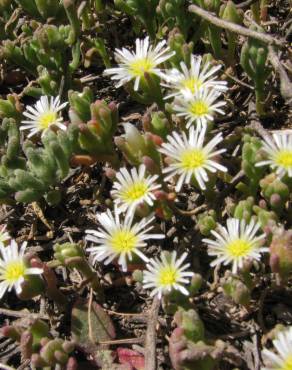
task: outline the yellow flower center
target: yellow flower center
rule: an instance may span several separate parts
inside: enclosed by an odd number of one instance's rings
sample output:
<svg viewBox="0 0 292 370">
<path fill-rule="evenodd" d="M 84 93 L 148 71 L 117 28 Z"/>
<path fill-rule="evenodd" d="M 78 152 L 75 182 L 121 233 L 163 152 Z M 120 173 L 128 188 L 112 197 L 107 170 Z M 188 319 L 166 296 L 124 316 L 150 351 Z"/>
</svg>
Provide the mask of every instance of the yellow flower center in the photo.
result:
<svg viewBox="0 0 292 370">
<path fill-rule="evenodd" d="M 288 356 L 286 360 L 285 359 L 284 364 L 285 365 L 281 366 L 282 367 L 276 370 L 292 370 L 292 356 Z"/>
<path fill-rule="evenodd" d="M 46 112 L 41 115 L 39 119 L 39 124 L 42 129 L 46 129 L 51 125 L 55 123 L 57 119 L 57 115 L 56 112 Z"/>
<path fill-rule="evenodd" d="M 252 243 L 243 239 L 238 239 L 229 243 L 226 248 L 227 248 L 227 251 L 230 256 L 235 258 L 239 257 L 243 257 L 247 256 L 252 248 Z"/>
<path fill-rule="evenodd" d="M 129 64 L 129 70 L 132 75 L 136 77 L 144 77 L 144 73 L 146 72 L 150 73 L 153 68 L 154 68 L 154 64 L 153 61 L 152 61 L 147 58 L 143 58 L 141 59 L 135 60 Z"/>
<path fill-rule="evenodd" d="M 141 198 L 147 194 L 148 190 L 148 186 L 145 182 L 139 181 L 140 182 L 135 182 L 134 184 L 130 186 L 126 189 L 122 191 L 122 197 L 126 202 L 130 203 L 140 199 Z"/>
<path fill-rule="evenodd" d="M 121 230 L 116 232 L 113 236 L 111 240 L 111 244 L 113 248 L 116 253 L 129 252 L 133 251 L 137 244 L 138 240 L 136 236 L 132 231 L 125 230 Z"/>
<path fill-rule="evenodd" d="M 291 167 L 292 167 L 292 150 L 281 150 L 283 151 L 279 151 L 279 152 L 277 155 L 275 160 L 277 164 L 287 169 Z"/>
<path fill-rule="evenodd" d="M 197 116 L 202 116 L 208 113 L 209 112 L 209 108 L 208 104 L 201 100 L 196 100 L 198 101 L 193 102 L 190 108 L 190 112 L 193 114 Z"/>
<path fill-rule="evenodd" d="M 203 166 L 207 158 L 203 151 L 199 149 L 192 149 L 184 152 L 181 156 L 181 167 L 186 170 L 192 170 Z"/>
<path fill-rule="evenodd" d="M 190 77 L 192 78 L 186 79 L 183 81 L 182 82 L 182 86 L 187 89 L 188 89 L 193 93 L 198 89 L 200 88 L 202 84 L 199 80 L 194 77 Z"/>
<path fill-rule="evenodd" d="M 8 283 L 12 283 L 16 282 L 19 278 L 24 277 L 26 268 L 23 262 L 23 261 L 14 261 L 16 262 L 11 262 L 5 267 L 5 271 L 2 277 L 2 280 L 4 280 L 8 282 Z"/>
<path fill-rule="evenodd" d="M 178 274 L 177 270 L 173 267 L 172 266 L 168 266 L 163 268 L 160 270 L 158 281 L 159 285 L 164 286 L 172 285 L 173 284 L 177 282 L 178 278 Z"/>
</svg>

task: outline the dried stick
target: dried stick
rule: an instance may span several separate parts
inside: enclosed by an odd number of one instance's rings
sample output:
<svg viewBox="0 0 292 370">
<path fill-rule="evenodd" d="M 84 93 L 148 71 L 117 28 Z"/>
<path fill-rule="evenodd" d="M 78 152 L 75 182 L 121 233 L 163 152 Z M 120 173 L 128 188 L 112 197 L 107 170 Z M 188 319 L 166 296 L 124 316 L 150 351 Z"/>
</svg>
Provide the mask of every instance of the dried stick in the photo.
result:
<svg viewBox="0 0 292 370">
<path fill-rule="evenodd" d="M 213 15 L 209 12 L 203 9 L 196 5 L 190 5 L 188 9 L 191 12 L 196 14 L 218 27 L 226 29 L 232 32 L 253 38 L 268 44 L 276 45 L 280 47 L 284 47 L 288 45 L 284 40 L 277 39 L 268 34 L 255 31 L 239 25 L 229 21 L 223 20 Z"/>
<path fill-rule="evenodd" d="M 113 345 L 130 344 L 140 344 L 144 343 L 144 340 L 146 340 L 142 337 L 138 337 L 140 338 L 127 338 L 115 340 L 101 341 L 98 342 L 98 344 L 103 345 Z"/>
<path fill-rule="evenodd" d="M 244 8 L 248 7 L 254 3 L 258 1 L 259 0 L 247 0 L 239 4 L 234 5 L 237 7 L 235 8 Z"/>
<path fill-rule="evenodd" d="M 156 340 L 157 342 L 156 333 L 156 325 L 158 318 L 158 314 L 160 305 L 160 301 L 157 296 L 156 296 L 153 301 L 150 311 L 148 315 L 147 325 L 147 329 L 145 339 L 145 370 L 155 370 L 157 369 L 156 364 Z"/>
<path fill-rule="evenodd" d="M 15 370 L 15 368 L 14 368 L 2 363 L 0 363 L 0 370 Z"/>
<path fill-rule="evenodd" d="M 88 332 L 89 338 L 93 343 L 95 342 L 93 337 L 92 324 L 91 317 L 91 313 L 93 298 L 93 289 L 91 288 L 90 290 L 90 294 L 88 306 Z"/>
<path fill-rule="evenodd" d="M 282 96 L 286 102 L 287 104 L 292 105 L 292 84 L 285 69 L 284 68 L 276 52 L 272 46 L 269 46 L 269 59 L 275 70 L 279 75 L 280 81 L 280 91 Z"/>
<path fill-rule="evenodd" d="M 49 316 L 45 315 L 31 313 L 26 311 L 14 311 L 9 309 L 1 308 L 0 309 L 0 315 L 4 315 L 19 318 L 27 318 L 25 317 L 40 319 L 46 320 L 50 320 Z"/>
<path fill-rule="evenodd" d="M 250 121 L 250 123 L 247 127 L 252 129 L 253 130 L 260 136 L 263 138 L 267 137 L 271 137 L 271 135 L 268 130 L 267 130 L 263 127 L 256 114 L 255 106 L 254 102 L 251 101 L 249 104 L 248 108 L 248 112 Z"/>
</svg>

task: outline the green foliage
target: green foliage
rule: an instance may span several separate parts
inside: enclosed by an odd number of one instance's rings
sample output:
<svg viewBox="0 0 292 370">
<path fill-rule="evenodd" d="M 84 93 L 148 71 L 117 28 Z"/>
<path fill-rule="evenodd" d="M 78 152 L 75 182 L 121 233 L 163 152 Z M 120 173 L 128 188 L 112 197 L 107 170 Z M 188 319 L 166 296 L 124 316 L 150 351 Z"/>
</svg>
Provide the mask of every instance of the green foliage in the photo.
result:
<svg viewBox="0 0 292 370">
<path fill-rule="evenodd" d="M 184 334 L 187 339 L 195 343 L 199 341 L 204 340 L 205 336 L 205 331 L 203 323 L 198 314 L 194 309 L 184 310 L 185 309 L 180 309 L 175 313 L 174 320 L 176 324 L 176 325 L 180 327 L 184 330 Z"/>
<path fill-rule="evenodd" d="M 80 348 L 95 359 L 101 366 L 105 361 L 109 361 L 108 356 L 109 354 L 105 346 L 98 345 L 99 342 L 104 341 L 113 340 L 116 335 L 114 326 L 110 318 L 103 308 L 95 302 L 92 302 L 90 314 L 90 323 L 89 325 L 88 302 L 80 299 L 73 305 L 71 320 L 71 333 L 73 339 L 78 346 Z"/>
<path fill-rule="evenodd" d="M 179 29 L 180 28 L 174 27 L 170 32 L 168 38 L 168 43 L 170 47 L 174 52 L 175 50 L 175 55 L 169 60 L 170 64 L 174 67 L 179 67 L 181 61 L 182 63 L 182 61 L 187 65 L 191 64 L 190 63 L 190 58 L 193 51 L 194 46 L 194 42 L 192 41 L 191 41 L 187 43 L 185 38 Z"/>
<path fill-rule="evenodd" d="M 197 225 L 197 227 L 202 235 L 207 236 L 208 236 L 211 234 L 211 230 L 214 230 L 216 227 L 216 217 L 217 219 L 216 213 L 214 210 L 210 210 L 202 213 L 198 216 Z"/>
<path fill-rule="evenodd" d="M 167 136 L 170 132 L 170 125 L 169 121 L 164 112 L 158 111 L 159 112 L 154 112 L 150 115 L 152 116 L 146 115 L 143 118 L 143 126 L 145 131 L 148 131 L 154 134 L 159 136 L 163 139 L 165 140 Z"/>
<path fill-rule="evenodd" d="M 232 22 L 236 24 L 241 25 L 243 20 L 243 11 L 238 9 L 235 5 L 233 1 L 229 0 L 226 4 L 222 5 L 220 9 L 220 17 L 224 20 L 226 20 Z M 236 61 L 235 56 L 236 48 L 238 37 L 237 35 L 231 32 L 226 30 L 226 34 L 228 43 L 228 48 L 227 59 L 230 64 L 235 64 Z"/>
<path fill-rule="evenodd" d="M 82 93 L 79 93 L 75 91 L 69 91 L 68 96 L 69 97 L 70 109 L 69 113 L 72 123 L 76 123 L 77 124 L 89 121 L 91 118 L 91 113 L 90 106 L 92 102 L 93 104 L 94 98 L 94 97 L 91 89 L 87 87 L 83 89 Z"/>
<path fill-rule="evenodd" d="M 10 94 L 8 96 L 7 94 L 7 99 L 0 99 L 0 118 L 4 119 L 5 118 L 11 118 L 17 121 L 18 122 L 21 118 L 22 117 L 20 105 L 19 101 L 16 95 Z"/>
<path fill-rule="evenodd" d="M 103 160 L 105 157 L 113 163 L 117 160 L 113 145 L 113 136 L 117 128 L 118 120 L 118 113 L 116 104 L 112 102 L 108 104 L 104 101 L 98 100 L 90 105 L 90 120 L 86 123 L 79 124 L 79 136 L 78 141 L 81 149 L 96 158 Z M 83 95 L 82 101 L 86 105 L 88 97 Z M 81 112 L 85 114 L 85 111 Z"/>
<path fill-rule="evenodd" d="M 41 343 L 42 345 L 39 355 L 38 353 L 32 355 L 31 360 L 33 366 L 43 368 L 49 366 L 63 365 L 63 366 L 67 364 L 69 360 L 69 354 L 73 351 L 75 346 L 73 342 L 65 341 L 62 339 L 57 338 L 55 339 L 43 338 Z"/>
<path fill-rule="evenodd" d="M 21 6 L 23 10 L 33 17 L 37 18 L 41 18 L 40 17 L 44 20 L 51 17 L 56 17 L 60 19 L 62 16 L 62 12 L 63 10 L 58 0 L 16 0 L 17 3 Z"/>
<path fill-rule="evenodd" d="M 191 309 L 187 310 L 179 309 L 175 315 L 175 322 L 177 326 L 172 333 L 169 342 L 169 353 L 172 365 L 174 370 L 189 370 L 194 369 L 207 370 L 211 370 L 215 369 L 224 352 L 224 343 L 219 341 L 214 344 L 216 345 L 209 345 L 205 343 L 204 328 L 201 320 L 195 310 Z"/>
<path fill-rule="evenodd" d="M 253 208 L 253 210 L 257 216 L 258 220 L 262 227 L 263 228 L 268 225 L 271 221 L 278 221 L 278 218 L 275 212 L 271 211 L 255 205 Z"/>
<path fill-rule="evenodd" d="M 253 207 L 255 203 L 255 201 L 253 197 L 248 197 L 247 199 L 239 201 L 234 210 L 234 217 L 241 220 L 243 219 L 248 223 L 249 223 L 253 214 Z"/>
<path fill-rule="evenodd" d="M 37 84 L 27 86 L 24 90 L 24 94 L 36 97 L 43 95 L 58 95 L 60 90 L 64 95 L 71 88 L 80 88 L 80 81 L 73 75 L 81 63 L 88 64 L 93 48 L 105 65 L 109 66 L 110 62 L 106 47 L 106 41 L 96 33 L 95 21 L 91 9 L 91 2 L 87 2 L 80 15 L 76 12 L 81 9 L 78 2 L 74 0 L 18 0 L 11 5 L 7 0 L 2 0 L 1 6 L 5 7 L 4 15 L 8 18 L 0 18 L 0 39 L 4 41 L 0 47 L 0 54 L 4 61 L 10 65 L 23 69 L 36 80 Z M 81 37 L 82 29 L 94 30 L 94 33 Z M 28 14 L 33 19 L 21 18 L 21 10 Z M 95 4 L 100 10 L 102 6 L 100 1 Z M 16 32 L 21 24 L 21 31 L 20 35 Z M 19 10 L 14 12 L 14 16 L 12 17 L 13 10 Z M 9 26 L 4 23 L 5 19 Z M 81 41 L 83 42 L 81 51 Z"/>
<path fill-rule="evenodd" d="M 5 119 L 2 124 L 1 129 L 2 142 L 6 152 L 1 158 L 0 175 L 0 198 L 3 200 L 15 193 L 15 198 L 17 201 L 27 203 L 39 200 L 43 196 L 49 196 L 54 187 L 62 181 L 69 174 L 69 161 L 72 154 L 77 147 L 78 131 L 78 127 L 74 125 L 70 125 L 66 133 L 59 131 L 56 133 L 50 130 L 42 139 L 43 147 L 38 147 L 30 141 L 26 141 L 23 146 L 25 157 L 21 153 L 20 137 L 18 129 L 15 121 Z"/>
<path fill-rule="evenodd" d="M 85 88 L 82 93 L 70 91 L 69 98 L 71 105 L 69 113 L 72 122 L 66 131 L 57 131 L 49 130 L 41 137 L 41 147 L 28 139 L 22 144 L 18 123 L 22 119 L 20 104 L 12 95 L 6 100 L 0 100 L 0 116 L 16 117 L 17 121 L 12 118 L 4 118 L 0 130 L 0 145 L 3 149 L 0 164 L 0 200 L 5 203 L 13 196 L 17 202 L 31 203 L 44 197 L 49 204 L 56 205 L 61 199 L 61 192 L 58 186 L 62 181 L 69 174 L 71 163 L 78 165 L 84 162 L 84 157 L 91 163 L 108 160 L 115 166 L 118 162 L 113 143 L 113 136 L 116 130 L 118 121 L 117 106 L 113 103 L 108 104 L 104 101 L 97 101 L 93 103 L 93 94 L 89 88 Z"/>
<path fill-rule="evenodd" d="M 4 326 L 1 330 L 3 335 L 16 341 L 20 342 L 22 337 L 23 333 L 28 332 L 32 335 L 31 351 L 35 351 L 38 350 L 42 338 L 49 336 L 49 327 L 45 321 L 38 319 L 28 319 L 28 325 L 25 326 L 21 323 Z"/>
<path fill-rule="evenodd" d="M 236 304 L 240 304 L 246 306 L 248 306 L 251 298 L 251 290 L 244 281 L 242 281 L 239 277 L 230 275 L 231 274 L 226 273 L 224 277 L 220 281 L 223 288 L 225 294 L 231 298 L 233 299 L 233 300 Z"/>
<path fill-rule="evenodd" d="M 62 244 L 54 244 L 54 258 L 58 261 L 63 265 L 71 269 L 76 269 L 82 274 L 84 279 L 90 282 L 92 288 L 98 296 L 100 301 L 104 300 L 103 299 L 103 291 L 100 285 L 99 279 L 96 272 L 91 267 L 87 260 L 81 245 L 72 243 L 66 243 Z"/>
<path fill-rule="evenodd" d="M 268 201 L 270 205 L 272 210 L 276 212 L 280 217 L 285 207 L 286 202 L 289 200 L 289 187 L 283 182 L 278 178 L 276 174 L 273 173 L 268 175 L 264 178 L 259 181 L 260 185 L 264 198 Z"/>
<path fill-rule="evenodd" d="M 263 175 L 266 170 L 262 167 L 256 167 L 255 165 L 263 159 L 263 155 L 260 149 L 262 145 L 260 139 L 251 136 L 247 134 L 243 136 L 242 158 L 242 162 L 241 167 L 245 174 L 248 179 L 247 183 L 240 182 L 237 186 L 237 190 L 238 189 L 247 195 L 255 196 L 258 190 L 259 182 Z"/>
<path fill-rule="evenodd" d="M 26 25 L 26 30 L 27 36 L 23 42 L 16 43 L 10 40 L 5 40 L 1 49 L 2 54 L 10 63 L 21 67 L 36 78 L 41 88 L 38 95 L 57 95 L 60 87 L 60 81 L 64 79 L 64 88 L 68 89 L 75 85 L 71 75 L 78 66 L 80 58 L 79 45 L 78 49 L 72 45 L 72 40 L 70 39 L 71 29 L 70 25 L 62 26 L 58 26 L 45 24 L 36 29 L 32 26 Z M 36 88 L 28 87 L 24 90 L 26 94 L 35 96 L 37 92 Z"/>
<path fill-rule="evenodd" d="M 264 88 L 265 86 L 265 82 L 270 74 L 270 69 L 266 65 L 267 58 L 268 54 L 268 50 L 267 45 L 258 40 L 250 38 L 244 43 L 241 52 L 240 62 L 242 67 L 249 77 L 253 82 L 255 87 L 256 101 L 256 110 L 259 115 L 263 115 L 265 112 L 264 104 L 265 96 Z M 255 26 L 250 27 L 259 32 L 263 32 L 262 28 Z"/>
<path fill-rule="evenodd" d="M 132 17 L 143 25 L 146 29 L 150 36 L 151 36 L 154 40 L 157 26 L 156 23 L 156 8 L 158 4 L 159 0 L 114 0 L 114 3 L 117 8 Z"/>
<path fill-rule="evenodd" d="M 125 138 L 119 137 L 115 138 L 115 143 L 122 152 L 124 156 L 130 164 L 135 165 L 139 164 L 144 163 L 150 172 L 158 172 L 160 165 L 160 155 L 157 150 L 157 141 L 161 142 L 161 138 L 153 135 L 151 133 L 141 134 L 137 128 L 133 125 L 129 123 L 124 124 L 125 130 Z"/>
<path fill-rule="evenodd" d="M 171 1 L 165 0 L 160 0 L 157 9 L 158 14 L 160 15 L 164 23 L 168 24 L 169 29 L 173 29 L 174 27 L 178 27 L 184 36 L 186 39 L 188 34 L 189 29 L 192 25 L 193 17 L 191 13 L 187 13 L 185 10 L 188 4 L 188 2 L 184 0 L 175 0 Z"/>
<path fill-rule="evenodd" d="M 15 341 L 19 342 L 20 353 L 23 360 L 31 360 L 32 365 L 38 368 L 44 368 L 59 365 L 63 366 L 69 363 L 76 362 L 69 358 L 69 356 L 75 349 L 75 344 L 71 341 L 64 340 L 60 338 L 52 339 L 50 332 L 50 328 L 45 321 L 38 319 L 28 319 L 15 325 L 4 326 L 1 330 L 2 331 L 2 335 Z M 72 367 L 72 369 L 76 369 L 76 367 Z"/>
<path fill-rule="evenodd" d="M 194 273 L 194 275 L 192 277 L 189 288 L 188 289 L 190 293 L 191 296 L 195 296 L 199 291 L 201 288 L 203 283 L 203 279 L 201 275 L 197 273 Z"/>
</svg>

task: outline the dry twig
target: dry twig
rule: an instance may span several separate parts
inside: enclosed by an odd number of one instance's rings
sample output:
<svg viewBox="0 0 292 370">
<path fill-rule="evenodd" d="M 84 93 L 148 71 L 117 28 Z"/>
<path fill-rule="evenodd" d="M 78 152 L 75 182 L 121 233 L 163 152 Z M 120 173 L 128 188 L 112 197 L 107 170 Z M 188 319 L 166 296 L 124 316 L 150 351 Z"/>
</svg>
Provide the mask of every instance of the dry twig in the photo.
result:
<svg viewBox="0 0 292 370">
<path fill-rule="evenodd" d="M 292 106 L 292 84 L 284 67 L 277 54 L 275 50 L 272 46 L 269 46 L 269 58 L 272 65 L 275 70 L 279 75 L 280 81 L 280 91 L 282 96 L 288 105 Z"/>
<path fill-rule="evenodd" d="M 0 315 L 4 315 L 19 318 L 26 318 L 28 317 L 33 319 L 33 318 L 46 320 L 50 320 L 49 316 L 45 315 L 35 314 L 33 314 L 29 312 L 24 310 L 22 311 L 16 311 L 8 309 L 2 308 L 0 308 Z"/>
<path fill-rule="evenodd" d="M 253 4 L 254 3 L 255 3 L 259 0 L 247 0 L 239 4 L 236 4 L 236 7 L 239 8 L 246 8 Z"/>
<path fill-rule="evenodd" d="M 148 315 L 147 326 L 147 328 L 145 340 L 145 370 L 156 370 L 156 340 L 157 342 L 156 333 L 156 326 L 158 318 L 158 314 L 160 305 L 160 300 L 156 297 L 155 297 L 152 304 L 150 311 Z"/>
<path fill-rule="evenodd" d="M 98 344 L 103 345 L 113 345 L 130 344 L 140 344 L 144 343 L 145 338 L 144 337 L 140 337 L 138 338 L 128 338 L 113 340 L 103 341 L 99 341 Z"/>
<path fill-rule="evenodd" d="M 223 20 L 215 16 L 209 12 L 203 9 L 196 5 L 189 5 L 189 11 L 198 15 L 204 19 L 218 27 L 226 29 L 232 32 L 256 39 L 265 43 L 278 46 L 283 47 L 287 46 L 287 43 L 283 40 L 275 38 L 268 34 L 255 31 L 239 25 L 229 21 Z"/>
<path fill-rule="evenodd" d="M 90 294 L 88 306 L 88 328 L 89 338 L 93 343 L 95 342 L 93 336 L 92 326 L 91 315 L 92 306 L 93 298 L 93 290 L 91 287 L 90 292 Z"/>
<path fill-rule="evenodd" d="M 251 101 L 249 104 L 248 108 L 248 112 L 250 120 L 250 124 L 247 126 L 251 129 L 254 130 L 257 134 L 263 138 L 271 136 L 269 132 L 264 128 L 258 119 L 256 113 L 255 106 L 254 102 Z"/>
<path fill-rule="evenodd" d="M 15 368 L 9 366 L 2 363 L 0 363 L 0 370 L 15 370 Z"/>
</svg>

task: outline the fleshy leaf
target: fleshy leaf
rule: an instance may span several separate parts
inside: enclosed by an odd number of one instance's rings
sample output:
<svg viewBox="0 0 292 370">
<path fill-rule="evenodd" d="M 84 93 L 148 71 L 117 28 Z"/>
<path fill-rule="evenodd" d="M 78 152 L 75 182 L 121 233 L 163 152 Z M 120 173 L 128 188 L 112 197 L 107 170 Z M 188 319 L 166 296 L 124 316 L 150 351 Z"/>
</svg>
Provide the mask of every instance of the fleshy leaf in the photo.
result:
<svg viewBox="0 0 292 370">
<path fill-rule="evenodd" d="M 79 347 L 85 351 L 85 352 L 93 354 L 100 348 L 99 342 L 115 339 L 115 329 L 112 322 L 110 318 L 100 305 L 94 302 L 92 304 L 90 317 L 91 335 L 90 334 L 89 324 L 88 305 L 88 301 L 79 299 L 75 304 L 72 310 L 71 327 L 72 337 Z"/>
<path fill-rule="evenodd" d="M 125 348 L 119 347 L 121 348 L 117 348 L 117 352 L 120 364 L 129 364 L 136 370 L 144 370 L 145 368 L 145 361 L 144 356 L 137 352 L 127 348 Z"/>
</svg>

